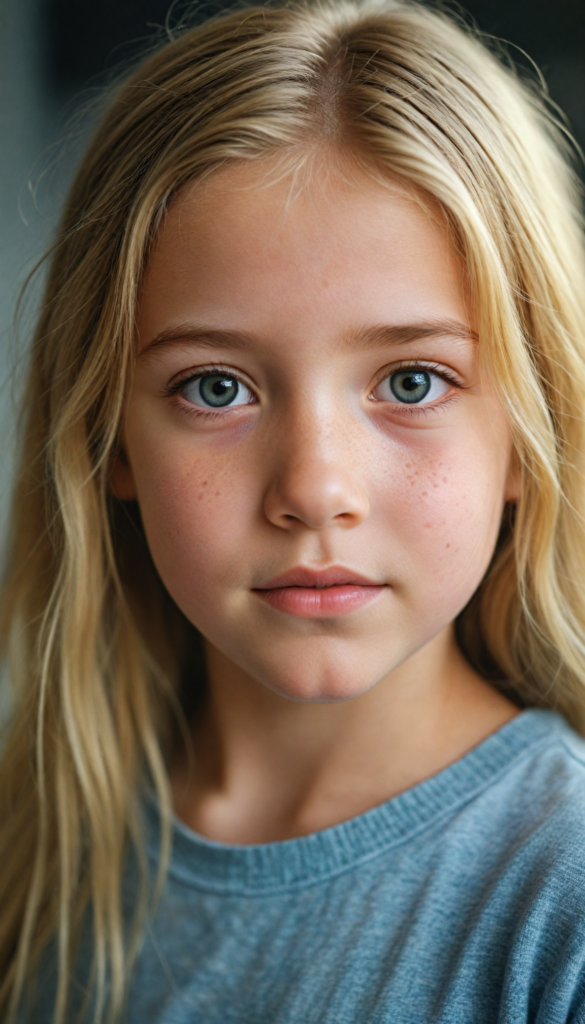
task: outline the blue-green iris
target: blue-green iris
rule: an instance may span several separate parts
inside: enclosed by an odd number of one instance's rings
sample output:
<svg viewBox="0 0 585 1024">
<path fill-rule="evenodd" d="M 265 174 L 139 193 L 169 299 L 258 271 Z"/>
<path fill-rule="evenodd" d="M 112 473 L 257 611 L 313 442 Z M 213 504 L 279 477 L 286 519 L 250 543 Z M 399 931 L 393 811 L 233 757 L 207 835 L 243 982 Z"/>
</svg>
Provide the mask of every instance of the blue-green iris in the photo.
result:
<svg viewBox="0 0 585 1024">
<path fill-rule="evenodd" d="M 431 377 L 430 373 L 420 370 L 405 369 L 394 373 L 390 378 L 390 387 L 395 398 L 404 403 L 413 404 L 420 402 L 427 396 L 431 388 Z"/>
<path fill-rule="evenodd" d="M 217 408 L 227 406 L 237 397 L 239 389 L 239 384 L 237 380 L 226 375 L 227 374 L 210 374 L 200 378 L 199 385 L 200 395 L 208 405 Z"/>
</svg>

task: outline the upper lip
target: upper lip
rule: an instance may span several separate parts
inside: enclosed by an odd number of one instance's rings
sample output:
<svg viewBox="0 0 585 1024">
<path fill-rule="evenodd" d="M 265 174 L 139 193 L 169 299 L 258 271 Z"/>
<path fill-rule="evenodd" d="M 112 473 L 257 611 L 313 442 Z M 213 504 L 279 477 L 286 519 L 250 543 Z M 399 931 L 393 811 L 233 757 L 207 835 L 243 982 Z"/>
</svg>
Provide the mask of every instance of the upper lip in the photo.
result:
<svg viewBox="0 0 585 1024">
<path fill-rule="evenodd" d="M 344 585 L 378 586 L 384 585 L 342 566 L 334 566 L 320 570 L 304 566 L 297 566 L 271 579 L 261 586 L 253 589 L 264 590 L 291 587 L 312 587 L 319 588 Z"/>
</svg>

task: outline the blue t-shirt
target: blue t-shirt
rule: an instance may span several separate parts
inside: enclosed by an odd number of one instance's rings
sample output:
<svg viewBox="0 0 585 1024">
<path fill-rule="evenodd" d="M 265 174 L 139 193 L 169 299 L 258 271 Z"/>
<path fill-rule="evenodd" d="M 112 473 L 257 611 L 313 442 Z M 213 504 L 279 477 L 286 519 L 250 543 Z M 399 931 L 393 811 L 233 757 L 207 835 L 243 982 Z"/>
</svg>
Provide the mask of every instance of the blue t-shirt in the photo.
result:
<svg viewBox="0 0 585 1024">
<path fill-rule="evenodd" d="M 177 821 L 174 826 L 173 851 L 167 883 L 155 917 L 151 922 L 132 977 L 126 1021 L 130 1024 L 557 1024 L 585 1024 L 585 743 L 555 713 L 528 709 L 445 770 L 359 817 L 307 837 L 253 846 L 232 846 L 205 840 Z M 156 872 L 158 820 L 154 802 L 149 807 L 149 855 Z M 126 896 L 132 904 L 132 878 Z"/>
</svg>

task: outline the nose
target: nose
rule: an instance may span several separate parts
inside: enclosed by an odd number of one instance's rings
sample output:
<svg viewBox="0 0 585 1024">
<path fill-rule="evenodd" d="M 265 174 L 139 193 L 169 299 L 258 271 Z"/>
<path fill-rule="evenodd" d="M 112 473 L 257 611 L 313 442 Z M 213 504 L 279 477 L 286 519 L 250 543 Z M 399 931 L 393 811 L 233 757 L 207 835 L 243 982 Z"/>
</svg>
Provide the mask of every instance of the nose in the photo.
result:
<svg viewBox="0 0 585 1024">
<path fill-rule="evenodd" d="M 339 423 L 326 425 L 313 419 L 311 423 L 305 422 L 302 429 L 291 421 L 281 433 L 287 439 L 282 446 L 273 449 L 271 478 L 264 497 L 264 511 L 268 520 L 278 527 L 289 530 L 301 526 L 314 530 L 321 530 L 334 525 L 346 528 L 354 527 L 362 523 L 369 513 L 369 501 L 355 455 L 351 458 L 346 431 L 341 431 Z"/>
</svg>

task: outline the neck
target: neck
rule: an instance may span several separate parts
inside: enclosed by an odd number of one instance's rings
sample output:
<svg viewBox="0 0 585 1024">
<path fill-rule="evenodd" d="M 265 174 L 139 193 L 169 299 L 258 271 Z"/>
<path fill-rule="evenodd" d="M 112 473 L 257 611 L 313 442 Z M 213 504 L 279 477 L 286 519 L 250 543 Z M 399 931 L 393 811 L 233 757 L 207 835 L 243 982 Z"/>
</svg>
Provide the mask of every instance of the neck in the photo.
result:
<svg viewBox="0 0 585 1024">
<path fill-rule="evenodd" d="M 257 843 L 290 838 L 323 829 L 361 813 L 422 781 L 454 762 L 519 712 L 516 707 L 479 677 L 464 660 L 449 628 L 364 694 L 340 703 L 295 703 L 255 681 L 210 644 L 207 651 L 209 682 L 209 702 L 193 728 L 194 758 L 180 758 L 171 773 L 176 812 L 188 825 L 209 838 L 230 843 Z"/>
</svg>

